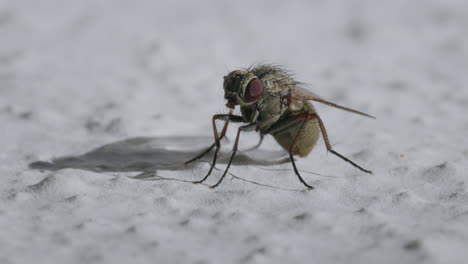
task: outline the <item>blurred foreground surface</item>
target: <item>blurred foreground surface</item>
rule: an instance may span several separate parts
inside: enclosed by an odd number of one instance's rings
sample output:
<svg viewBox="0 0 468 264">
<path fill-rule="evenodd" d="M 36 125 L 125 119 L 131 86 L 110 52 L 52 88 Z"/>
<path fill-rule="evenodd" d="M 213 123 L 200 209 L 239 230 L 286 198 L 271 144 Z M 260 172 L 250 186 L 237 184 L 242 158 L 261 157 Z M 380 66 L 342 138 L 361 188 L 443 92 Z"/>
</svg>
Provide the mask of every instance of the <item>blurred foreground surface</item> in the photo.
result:
<svg viewBox="0 0 468 264">
<path fill-rule="evenodd" d="M 405 1 L 344 0 L 320 1 L 216 1 L 167 3 L 155 1 L 14 1 L 0 0 L 0 248 L 0 263 L 399 263 L 464 263 L 468 257 L 467 128 L 468 84 L 468 2 L 463 0 Z M 205 138 L 209 145 L 211 134 L 211 115 L 225 111 L 221 77 L 231 70 L 259 62 L 277 63 L 295 72 L 298 80 L 309 83 L 312 90 L 333 101 L 378 116 L 375 122 L 324 106 L 317 105 L 335 149 L 374 171 L 374 175 L 363 175 L 353 167 L 327 153 L 321 142 L 309 157 L 297 161 L 299 169 L 321 174 L 304 173 L 305 180 L 318 188 L 305 192 L 288 163 L 265 167 L 266 163 L 232 167 L 232 175 L 216 190 L 184 182 L 202 178 L 209 167 L 205 162 L 184 170 L 166 168 L 160 176 L 176 180 L 136 180 L 124 176 L 136 176 L 122 168 L 131 168 L 139 158 L 109 161 L 119 167 L 116 171 L 87 169 L 83 164 L 53 171 L 32 170 L 27 165 L 38 160 L 49 162 L 56 158 L 89 152 L 98 146 L 131 138 Z M 249 157 L 255 161 L 272 162 L 282 158 L 279 146 L 268 137 L 263 146 Z M 179 154 L 183 140 L 165 143 L 164 157 L 178 157 L 198 151 L 205 145 L 191 140 L 187 144 L 198 145 Z M 245 133 L 240 140 L 243 150 L 255 145 L 257 136 Z M 99 156 L 84 156 L 86 164 L 110 165 Z M 153 152 L 146 161 L 136 166 L 151 165 Z M 222 172 L 216 171 L 208 183 L 213 183 Z M 231 140 L 235 131 L 234 124 L 229 133 Z M 138 144 L 134 141 L 129 144 L 129 151 Z M 227 153 L 232 142 L 224 142 Z"/>
</svg>

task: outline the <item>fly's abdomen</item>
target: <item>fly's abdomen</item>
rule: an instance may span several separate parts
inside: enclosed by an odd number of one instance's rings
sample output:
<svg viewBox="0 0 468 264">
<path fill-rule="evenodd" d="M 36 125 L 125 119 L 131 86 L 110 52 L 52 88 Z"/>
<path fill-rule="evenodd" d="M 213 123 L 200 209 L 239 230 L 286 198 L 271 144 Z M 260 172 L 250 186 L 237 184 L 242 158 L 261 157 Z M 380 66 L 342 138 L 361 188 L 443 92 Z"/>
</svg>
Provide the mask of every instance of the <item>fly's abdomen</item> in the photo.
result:
<svg viewBox="0 0 468 264">
<path fill-rule="evenodd" d="M 311 152 L 317 141 L 319 137 L 319 126 L 317 120 L 308 120 L 299 135 L 295 143 L 295 145 L 292 151 L 294 155 L 298 155 L 302 157 L 307 156 Z M 287 151 L 289 151 L 300 129 L 302 122 L 297 122 L 295 119 L 295 124 L 292 125 L 272 134 L 276 141 Z"/>
</svg>

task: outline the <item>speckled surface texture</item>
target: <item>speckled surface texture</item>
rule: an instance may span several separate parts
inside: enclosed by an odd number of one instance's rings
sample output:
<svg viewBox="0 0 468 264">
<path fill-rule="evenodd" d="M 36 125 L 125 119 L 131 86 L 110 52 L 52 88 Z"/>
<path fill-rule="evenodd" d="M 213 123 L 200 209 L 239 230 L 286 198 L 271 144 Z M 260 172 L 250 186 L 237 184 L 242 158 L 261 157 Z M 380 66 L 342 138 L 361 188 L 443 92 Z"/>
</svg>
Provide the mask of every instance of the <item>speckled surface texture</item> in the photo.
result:
<svg viewBox="0 0 468 264">
<path fill-rule="evenodd" d="M 468 256 L 467 130 L 468 126 L 468 2 L 463 0 L 397 1 L 355 0 L 267 1 L 130 1 L 0 0 L 0 263 L 398 263 L 465 263 Z M 368 176 L 326 152 L 322 140 L 307 158 L 296 160 L 305 180 L 317 188 L 307 192 L 295 176 L 290 163 L 268 166 L 235 164 L 226 180 L 215 190 L 185 182 L 201 178 L 210 167 L 205 163 L 186 169 L 157 170 L 162 179 L 152 180 L 130 179 L 138 173 L 83 170 L 75 167 L 52 171 L 32 169 L 27 164 L 68 156 L 77 156 L 109 143 L 136 137 L 167 138 L 205 138 L 211 135 L 211 115 L 225 112 L 221 77 L 231 70 L 261 62 L 277 63 L 295 72 L 297 80 L 310 83 L 311 90 L 335 102 L 367 112 L 378 117 L 375 121 L 315 103 L 335 149 L 375 172 Z M 164 141 L 163 150 L 197 151 L 204 142 Z M 268 136 L 255 159 L 262 160 L 282 149 Z M 242 136 L 241 149 L 247 149 L 259 139 L 251 132 Z M 232 125 L 224 150 L 228 152 L 236 130 Z M 213 184 L 221 173 L 218 169 L 208 182 Z"/>
</svg>

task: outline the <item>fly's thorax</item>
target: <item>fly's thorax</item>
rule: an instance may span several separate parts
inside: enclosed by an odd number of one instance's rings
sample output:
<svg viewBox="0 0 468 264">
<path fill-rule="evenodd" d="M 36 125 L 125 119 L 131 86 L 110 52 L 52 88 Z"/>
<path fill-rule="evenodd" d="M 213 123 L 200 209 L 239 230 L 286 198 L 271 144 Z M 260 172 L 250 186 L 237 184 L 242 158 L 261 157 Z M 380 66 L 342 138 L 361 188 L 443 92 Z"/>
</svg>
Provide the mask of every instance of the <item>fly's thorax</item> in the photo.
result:
<svg viewBox="0 0 468 264">
<path fill-rule="evenodd" d="M 291 98 L 290 100 L 289 98 L 288 107 L 289 111 L 294 112 L 292 113 L 298 112 L 298 113 L 302 112 L 302 111 L 304 107 L 304 101 L 302 100 L 297 100 L 293 98 Z"/>
<path fill-rule="evenodd" d="M 275 73 L 277 74 L 269 73 L 271 74 L 267 74 L 261 78 L 263 85 L 264 83 L 265 90 L 268 90 L 269 93 L 274 94 L 284 94 L 290 92 L 293 87 L 294 87 L 295 83 L 295 81 L 291 78 L 290 77 L 283 74 Z"/>
<path fill-rule="evenodd" d="M 287 119 L 293 116 L 305 113 L 312 114 L 316 114 L 316 111 L 313 105 L 308 101 L 303 101 L 300 103 L 295 103 L 300 105 L 302 107 L 297 111 L 292 111 L 291 106 L 285 98 L 270 95 L 263 100 L 258 105 L 258 117 L 257 122 L 259 130 L 263 132 L 269 131 L 278 125 L 278 122 L 282 122 L 282 120 Z"/>
<path fill-rule="evenodd" d="M 269 129 L 271 125 L 277 122 L 283 114 L 287 111 L 288 107 L 286 102 L 278 95 L 269 93 L 267 90 L 262 98 L 259 100 L 257 108 L 258 114 L 257 123 L 260 131 L 265 131 Z"/>
<path fill-rule="evenodd" d="M 310 101 L 304 100 L 299 99 L 289 98 L 288 103 L 288 110 L 291 114 L 292 115 L 304 113 L 315 114 L 316 112 L 315 108 L 314 107 Z"/>
<path fill-rule="evenodd" d="M 281 72 L 271 73 L 264 75 L 262 79 L 265 89 L 264 95 L 259 99 L 258 104 L 259 117 L 258 122 L 260 130 L 267 130 L 285 114 L 286 112 L 291 111 L 290 106 L 290 101 L 288 95 L 294 86 L 294 81 L 287 75 Z M 297 110 L 301 110 L 298 104 L 294 104 L 299 108 Z"/>
</svg>

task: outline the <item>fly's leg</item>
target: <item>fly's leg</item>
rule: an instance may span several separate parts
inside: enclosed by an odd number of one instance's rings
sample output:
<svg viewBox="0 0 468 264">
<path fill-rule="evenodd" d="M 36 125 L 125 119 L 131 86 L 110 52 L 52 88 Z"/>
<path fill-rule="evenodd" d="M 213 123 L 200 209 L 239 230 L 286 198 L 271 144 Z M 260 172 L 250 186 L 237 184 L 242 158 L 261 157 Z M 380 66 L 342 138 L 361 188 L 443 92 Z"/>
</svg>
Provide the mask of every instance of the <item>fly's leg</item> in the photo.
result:
<svg viewBox="0 0 468 264">
<path fill-rule="evenodd" d="M 227 124 L 228 121 L 235 122 L 243 122 L 243 117 L 229 114 L 217 114 L 219 115 L 214 115 L 212 119 L 213 130 L 215 141 L 214 146 L 215 144 L 216 148 L 211 166 L 208 172 L 204 177 L 204 178 L 198 181 L 194 181 L 193 183 L 197 183 L 196 184 L 204 182 L 208 177 L 211 173 L 216 164 L 217 157 L 220 147 L 221 147 L 220 142 L 220 137 L 218 134 L 216 124 L 216 120 L 222 120 L 226 121 Z M 225 127 L 227 127 L 226 124 Z"/>
<path fill-rule="evenodd" d="M 306 183 L 302 177 L 301 176 L 295 164 L 295 162 L 293 156 L 294 153 L 293 152 L 297 141 L 305 125 L 309 119 L 308 116 L 309 118 L 308 114 L 306 114 L 303 121 L 301 126 L 296 135 L 289 149 L 289 153 L 291 162 L 293 166 L 294 171 L 296 175 L 299 179 L 301 183 L 307 187 L 309 189 L 314 189 L 314 187 Z M 300 117 L 296 117 L 303 114 L 299 114 L 299 115 L 294 116 L 294 118 L 302 118 Z"/>
<path fill-rule="evenodd" d="M 264 137 L 264 135 L 262 134 L 260 134 L 260 139 L 258 143 L 254 146 L 246 150 L 247 151 L 251 151 L 256 149 L 260 147 L 263 141 Z"/>
<path fill-rule="evenodd" d="M 201 158 L 208 153 L 216 146 L 216 142 L 213 143 L 213 144 L 204 151 L 195 157 L 185 162 L 186 165 Z M 229 124 L 229 120 L 226 120 L 224 125 L 220 137 L 219 135 L 219 140 L 223 139 L 225 136 Z M 229 110 L 229 115 L 232 115 L 233 110 Z"/>
<path fill-rule="evenodd" d="M 254 124 L 250 124 L 248 125 L 242 126 L 238 128 L 238 130 L 235 141 L 230 159 L 224 172 L 222 176 L 216 184 L 212 186 L 209 187 L 211 188 L 215 188 L 220 185 L 220 184 L 226 175 L 229 169 L 235 155 L 238 149 L 238 145 L 241 131 L 253 131 L 256 127 L 258 125 Z"/>
<path fill-rule="evenodd" d="M 303 127 L 305 123 L 308 120 L 316 119 L 318 121 L 321 132 L 327 149 L 329 151 L 340 158 L 349 163 L 360 170 L 367 173 L 372 174 L 372 171 L 367 170 L 363 168 L 354 162 L 339 153 L 332 149 L 331 145 L 329 141 L 327 133 L 323 123 L 320 117 L 316 114 L 302 113 L 304 114 L 299 114 L 294 116 L 294 118 L 298 119 L 302 119 L 303 118 L 304 120 Z M 297 135 L 296 138 L 293 144 L 294 145 L 297 138 Z M 292 148 L 291 147 L 290 152 L 291 154 L 291 149 L 294 149 Z M 300 132 L 299 130 L 298 135 Z M 302 126 L 301 128 L 302 131 Z"/>
</svg>

